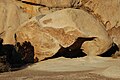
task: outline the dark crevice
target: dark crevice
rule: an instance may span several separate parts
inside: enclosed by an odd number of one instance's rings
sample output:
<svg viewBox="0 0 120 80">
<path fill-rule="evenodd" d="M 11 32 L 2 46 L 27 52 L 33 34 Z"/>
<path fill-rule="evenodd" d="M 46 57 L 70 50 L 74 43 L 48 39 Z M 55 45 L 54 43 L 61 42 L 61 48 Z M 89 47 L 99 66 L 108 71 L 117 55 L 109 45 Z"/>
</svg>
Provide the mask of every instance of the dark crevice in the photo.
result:
<svg viewBox="0 0 120 80">
<path fill-rule="evenodd" d="M 21 2 L 23 3 L 36 6 L 40 6 L 47 7 L 46 5 L 39 4 L 30 2 L 24 1 Z"/>
<path fill-rule="evenodd" d="M 70 58 L 74 58 L 86 56 L 86 54 L 82 51 L 81 47 L 84 42 L 86 41 L 90 41 L 94 39 L 95 38 L 97 37 L 83 38 L 85 37 L 80 37 L 78 38 L 77 38 L 75 42 L 70 46 L 65 48 L 61 46 L 61 47 L 57 53 L 51 57 L 46 58 L 43 60 L 42 61 L 55 58 L 61 57 Z"/>
<path fill-rule="evenodd" d="M 16 45 L 8 44 L 1 44 L 3 43 L 3 39 L 1 37 L 0 39 L 0 72 L 12 71 L 22 69 L 20 68 L 26 67 L 24 66 L 30 64 L 34 63 L 34 48 L 30 42 L 28 41 L 26 41 L 21 44 L 18 42 L 16 42 Z M 16 39 L 16 36 L 15 37 Z"/>
<path fill-rule="evenodd" d="M 115 51 L 119 51 L 119 47 L 114 43 L 113 43 L 111 48 L 104 53 L 100 55 L 97 56 L 106 57 L 113 57 L 111 56 L 117 52 Z"/>
<path fill-rule="evenodd" d="M 83 50 L 79 49 L 76 49 L 71 51 L 70 52 L 68 48 L 65 48 L 61 47 L 57 53 L 51 57 L 46 58 L 43 60 L 42 61 L 46 60 L 60 57 L 70 58 L 74 58 L 83 57 L 87 55 L 81 51 Z"/>
<path fill-rule="evenodd" d="M 79 2 L 75 2 L 77 1 L 72 2 L 72 5 L 69 7 L 52 7 L 39 3 L 39 4 L 26 1 L 17 0 L 19 1 L 26 4 L 37 6 L 47 7 L 51 9 L 52 8 L 72 8 L 77 7 L 74 9 L 78 9 L 82 6 L 75 6 L 76 3 L 79 4 L 81 3 Z"/>
</svg>

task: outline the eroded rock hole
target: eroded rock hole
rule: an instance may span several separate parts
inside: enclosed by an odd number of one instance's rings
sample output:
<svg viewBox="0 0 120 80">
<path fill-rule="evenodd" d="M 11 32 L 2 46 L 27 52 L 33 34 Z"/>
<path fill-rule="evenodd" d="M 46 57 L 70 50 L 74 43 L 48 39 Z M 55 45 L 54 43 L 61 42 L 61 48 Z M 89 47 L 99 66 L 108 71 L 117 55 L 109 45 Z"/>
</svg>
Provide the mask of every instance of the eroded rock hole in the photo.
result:
<svg viewBox="0 0 120 80">
<path fill-rule="evenodd" d="M 65 48 L 61 46 L 61 47 L 57 53 L 51 57 L 43 59 L 45 60 L 55 58 L 61 57 L 70 58 L 74 58 L 86 56 L 86 54 L 82 51 L 81 47 L 84 42 L 86 41 L 90 41 L 94 39 L 95 37 L 86 38 L 82 37 L 78 37 L 74 43 L 70 46 Z"/>
</svg>

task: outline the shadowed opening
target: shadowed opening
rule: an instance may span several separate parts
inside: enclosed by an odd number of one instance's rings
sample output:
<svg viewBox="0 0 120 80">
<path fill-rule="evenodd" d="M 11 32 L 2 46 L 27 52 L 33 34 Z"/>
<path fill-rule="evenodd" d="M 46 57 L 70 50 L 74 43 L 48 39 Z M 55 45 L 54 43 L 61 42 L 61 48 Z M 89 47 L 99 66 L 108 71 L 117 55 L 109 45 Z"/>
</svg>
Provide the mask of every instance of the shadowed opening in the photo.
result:
<svg viewBox="0 0 120 80">
<path fill-rule="evenodd" d="M 84 42 L 86 41 L 90 41 L 94 39 L 95 37 L 86 38 L 82 37 L 78 37 L 74 43 L 70 46 L 65 48 L 61 46 L 61 47 L 56 54 L 51 57 L 46 58 L 42 61 L 46 60 L 60 57 L 71 58 L 83 57 L 87 55 L 82 51 L 81 47 Z"/>
<path fill-rule="evenodd" d="M 100 55 L 97 56 L 106 57 L 111 57 L 114 53 L 115 55 L 116 51 L 119 51 L 119 47 L 114 43 L 113 43 L 111 48 L 104 53 Z"/>
<path fill-rule="evenodd" d="M 17 41 L 16 45 L 8 44 L 1 44 L 3 43 L 3 39 L 1 37 L 0 40 L 0 72 L 12 71 L 22 69 L 20 68 L 28 64 L 34 63 L 34 48 L 30 42 L 28 41 L 26 41 L 21 44 L 18 42 Z"/>
</svg>

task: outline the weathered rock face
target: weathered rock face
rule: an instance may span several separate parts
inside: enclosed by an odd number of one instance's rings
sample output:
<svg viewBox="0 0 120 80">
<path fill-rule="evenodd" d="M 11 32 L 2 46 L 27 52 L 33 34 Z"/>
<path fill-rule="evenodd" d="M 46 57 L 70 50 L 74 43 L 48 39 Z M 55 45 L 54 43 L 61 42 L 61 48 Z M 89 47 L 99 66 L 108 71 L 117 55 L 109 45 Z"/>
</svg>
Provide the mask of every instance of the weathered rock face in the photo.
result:
<svg viewBox="0 0 120 80">
<path fill-rule="evenodd" d="M 64 8 L 81 8 L 79 7 L 84 6 L 84 8 L 90 11 L 93 11 L 93 15 L 94 13 L 98 19 L 99 17 L 100 21 L 101 19 L 106 28 L 106 30 L 108 30 L 115 26 L 117 27 L 120 26 L 119 20 L 120 22 L 120 15 L 119 17 L 120 11 L 120 1 L 118 0 L 109 0 L 111 1 L 107 0 L 21 0 L 22 3 L 22 1 L 24 2 L 28 2 L 27 4 L 23 4 L 23 8 L 26 9 L 25 11 L 33 15 L 35 15 L 39 13 L 39 14 L 41 13 L 42 14 L 46 14 L 50 13 L 54 11 L 61 10 L 57 8 L 59 8 L 63 9 Z"/>
<path fill-rule="evenodd" d="M 17 40 L 21 42 L 25 41 L 23 40 L 28 41 L 32 42 L 30 43 L 33 44 L 35 51 L 34 49 L 35 53 L 35 57 L 38 57 L 40 61 L 41 60 L 47 57 L 49 57 L 56 53 L 60 47 L 59 44 L 54 37 L 53 37 L 48 33 L 46 33 L 40 30 L 40 27 L 36 21 L 37 20 L 32 19 L 32 20 L 25 24 L 18 30 L 16 34 L 17 34 Z"/>
<path fill-rule="evenodd" d="M 14 42 L 12 40 L 13 36 L 12 32 L 13 34 L 13 32 L 17 27 L 18 25 L 19 27 L 20 22 L 19 24 L 20 20 L 19 22 L 18 12 L 18 8 L 15 6 L 16 5 L 11 2 L 9 4 L 8 2 L 0 1 L 0 18 L 1 16 L 0 23 L 0 33 L 6 33 L 4 35 L 4 39 L 5 43 Z"/>
<path fill-rule="evenodd" d="M 40 6 L 35 6 L 30 4 L 24 3 L 23 3 L 20 1 L 16 1 L 16 5 L 22 9 L 23 11 L 24 12 L 30 15 L 31 15 L 31 17 L 37 14 L 38 13 L 39 13 L 36 8 Z"/>
<path fill-rule="evenodd" d="M 56 8 L 55 9 L 49 9 L 49 7 L 46 7 L 46 6 L 42 6 L 36 3 L 33 2 L 27 2 L 26 1 L 25 2 L 24 1 L 23 2 L 19 0 L 18 1 L 16 1 L 16 5 L 25 13 L 23 15 L 25 14 L 26 15 L 26 14 L 29 14 L 29 18 L 36 16 L 36 15 L 40 15 L 40 14 L 43 15 L 43 14 L 48 14 L 48 13 L 51 13 L 51 12 L 56 11 Z M 23 17 L 26 17 L 26 16 L 23 16 Z M 24 18 L 22 18 L 24 20 Z M 27 15 L 28 16 L 28 15 Z"/>
<path fill-rule="evenodd" d="M 87 1 L 83 6 L 90 11 L 92 11 L 92 12 L 96 17 L 97 18 L 102 21 L 103 25 L 104 24 L 106 28 L 106 30 L 108 30 L 109 35 L 112 37 L 114 42 L 118 45 L 120 44 L 119 37 L 119 35 L 120 31 L 119 33 L 120 29 L 119 31 L 120 21 L 120 14 L 119 16 L 120 12 L 120 0 L 87 0 Z"/>
<path fill-rule="evenodd" d="M 96 55 L 101 54 L 111 47 L 112 41 L 110 37 L 108 35 L 103 25 L 97 21 L 94 17 L 83 10 L 71 9 L 63 9 L 65 10 L 57 11 L 55 12 L 47 15 L 41 18 L 41 16 L 38 16 L 32 19 L 21 26 L 16 33 L 17 35 L 17 39 L 19 42 L 30 41 L 33 45 L 35 49 L 35 55 L 41 60 L 47 57 L 54 55 L 60 48 L 59 44 L 60 45 L 64 47 L 68 47 L 73 44 L 78 37 L 96 37 L 94 40 L 90 41 L 84 43 L 82 47 L 87 55 Z"/>
<path fill-rule="evenodd" d="M 120 12 L 120 0 L 87 0 L 89 1 L 85 4 L 83 5 L 86 7 L 87 7 L 93 11 L 95 15 L 96 14 L 100 19 L 101 17 L 101 19 L 106 26 L 107 31 L 109 29 L 110 29 L 115 26 L 117 27 L 120 26 L 120 14 L 119 16 Z"/>
<path fill-rule="evenodd" d="M 38 15 L 43 14 L 41 15 L 46 14 L 59 10 L 66 8 L 77 7 L 78 7 L 82 5 L 81 2 L 81 0 L 17 0 L 16 3 L 23 9 L 25 10 L 23 11 L 32 15 L 32 17 L 37 15 L 40 14 Z"/>
<path fill-rule="evenodd" d="M 20 10 L 12 0 L 6 0 L 8 1 L 2 0 L 0 0 L 0 18 L 1 16 L 0 23 L 0 38 L 1 36 L 4 40 L 4 43 L 14 43 L 14 35 L 13 35 L 16 30 L 18 26 L 26 20 L 29 18 L 27 18 L 23 19 L 23 12 L 20 11 Z"/>
<path fill-rule="evenodd" d="M 66 7 L 79 6 L 81 5 L 81 0 L 22 0 L 20 1 L 24 1 L 33 3 L 43 5 L 49 7 Z"/>
<path fill-rule="evenodd" d="M 25 11 L 33 15 L 35 15 L 39 13 L 44 14 L 51 13 L 53 11 L 57 11 L 59 7 L 60 8 L 62 9 L 65 8 L 81 8 L 79 7 L 83 6 L 88 10 L 93 11 L 93 14 L 95 14 L 97 18 L 98 17 L 105 25 L 107 30 L 115 26 L 116 26 L 116 27 L 120 25 L 119 20 L 120 22 L 120 15 L 119 17 L 120 11 L 120 1 L 116 0 L 109 0 L 111 1 L 107 0 L 106 1 L 104 0 L 20 0 L 24 2 L 28 2 L 27 4 L 23 4 L 23 8 L 26 9 Z"/>
<path fill-rule="evenodd" d="M 109 30 L 108 29 L 108 33 L 116 44 L 119 45 L 120 45 L 120 25 L 119 27 L 115 28 L 117 27 L 114 27 Z"/>
</svg>

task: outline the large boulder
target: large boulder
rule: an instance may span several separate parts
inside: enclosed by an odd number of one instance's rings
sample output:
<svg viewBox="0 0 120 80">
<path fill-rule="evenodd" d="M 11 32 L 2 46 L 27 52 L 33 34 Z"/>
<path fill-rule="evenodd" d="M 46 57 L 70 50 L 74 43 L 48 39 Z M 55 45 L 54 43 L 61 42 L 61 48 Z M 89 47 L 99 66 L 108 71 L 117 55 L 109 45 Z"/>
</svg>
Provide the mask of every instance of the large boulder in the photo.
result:
<svg viewBox="0 0 120 80">
<path fill-rule="evenodd" d="M 31 19 L 31 20 L 21 26 L 20 27 L 16 33 L 17 37 L 17 41 L 21 43 L 25 41 L 30 41 L 31 43 L 32 45 L 33 43 L 34 49 L 35 57 L 39 58 L 39 60 L 43 60 L 44 58 L 49 57 L 55 54 L 58 50 L 59 48 L 60 50 L 59 42 L 58 44 L 57 40 L 48 33 L 44 32 L 45 31 L 40 30 L 40 26 L 39 26 L 37 21 L 35 19 Z M 37 20 L 37 17 L 36 18 Z"/>
<path fill-rule="evenodd" d="M 82 46 L 82 47 L 84 51 L 87 55 L 91 55 L 95 56 L 99 54 L 101 54 L 106 51 L 111 47 L 112 41 L 110 37 L 108 35 L 103 25 L 96 19 L 91 15 L 85 11 L 80 9 L 81 10 L 73 9 L 66 9 L 58 11 L 57 11 L 42 17 L 41 16 L 37 16 L 33 18 L 29 21 L 20 26 L 16 33 L 18 42 L 30 41 L 33 45 L 35 49 L 35 55 L 41 60 L 47 57 L 53 56 L 59 50 L 61 46 L 64 47 L 68 47 L 72 45 L 76 40 L 79 37 L 96 37 L 94 40 L 90 41 L 86 41 Z"/>
</svg>

